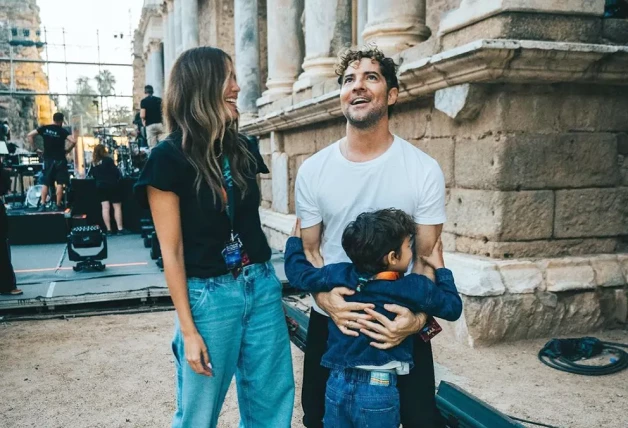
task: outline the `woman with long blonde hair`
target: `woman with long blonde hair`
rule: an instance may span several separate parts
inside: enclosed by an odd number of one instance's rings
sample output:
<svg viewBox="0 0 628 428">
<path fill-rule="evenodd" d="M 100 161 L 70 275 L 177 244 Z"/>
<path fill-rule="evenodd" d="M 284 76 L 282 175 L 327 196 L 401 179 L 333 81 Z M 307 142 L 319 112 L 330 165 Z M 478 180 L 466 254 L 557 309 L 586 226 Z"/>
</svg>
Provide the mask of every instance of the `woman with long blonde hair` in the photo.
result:
<svg viewBox="0 0 628 428">
<path fill-rule="evenodd" d="M 256 143 L 238 133 L 238 113 L 236 105 L 239 90 L 231 58 L 219 48 L 199 47 L 183 52 L 172 67 L 164 102 L 164 117 L 169 136 L 153 149 L 135 189 L 140 201 L 149 204 L 161 248 L 166 279 L 176 311 L 174 338 L 172 344 L 176 368 L 176 408 L 172 427 L 215 427 L 228 388 L 235 373 L 242 427 L 285 428 L 290 426 L 294 394 L 294 385 L 289 340 L 281 303 L 281 285 L 270 262 L 271 251 L 261 227 L 259 212 L 260 193 L 256 179 L 257 173 L 268 173 Z"/>
</svg>

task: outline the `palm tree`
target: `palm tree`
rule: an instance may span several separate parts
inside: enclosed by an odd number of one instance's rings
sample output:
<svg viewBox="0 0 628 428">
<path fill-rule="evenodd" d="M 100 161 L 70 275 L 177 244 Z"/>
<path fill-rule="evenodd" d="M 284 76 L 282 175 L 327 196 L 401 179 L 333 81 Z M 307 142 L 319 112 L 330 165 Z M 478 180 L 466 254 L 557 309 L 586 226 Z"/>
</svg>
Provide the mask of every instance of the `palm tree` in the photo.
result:
<svg viewBox="0 0 628 428">
<path fill-rule="evenodd" d="M 99 71 L 98 75 L 94 78 L 97 83 L 98 92 L 100 93 L 101 103 L 101 109 L 103 106 L 102 100 L 104 96 L 107 101 L 107 108 L 108 118 L 110 117 L 110 113 L 108 101 L 108 96 L 113 95 L 115 87 L 116 81 L 115 76 L 108 70 L 107 69 Z"/>
</svg>

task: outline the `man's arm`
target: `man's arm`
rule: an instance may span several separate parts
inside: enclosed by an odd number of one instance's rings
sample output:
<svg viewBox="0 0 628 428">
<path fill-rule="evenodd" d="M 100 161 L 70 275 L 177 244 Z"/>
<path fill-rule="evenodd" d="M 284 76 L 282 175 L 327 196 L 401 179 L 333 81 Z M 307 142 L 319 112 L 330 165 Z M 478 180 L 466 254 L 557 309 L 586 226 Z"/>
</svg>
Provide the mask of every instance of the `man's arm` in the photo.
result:
<svg viewBox="0 0 628 428">
<path fill-rule="evenodd" d="M 320 268 L 325 264 L 322 256 L 320 253 L 320 247 L 322 232 L 322 223 L 318 223 L 318 224 L 308 228 L 301 229 L 301 238 L 303 242 L 303 250 L 308 261 L 314 266 Z"/>
<path fill-rule="evenodd" d="M 422 274 L 433 280 L 435 280 L 434 270 L 429 265 L 425 264 L 421 258 L 421 256 L 429 256 L 431 253 L 442 231 L 443 224 L 433 225 L 422 225 L 418 224 L 416 228 L 415 247 L 414 261 L 412 273 Z"/>
<path fill-rule="evenodd" d="M 65 150 L 66 155 L 67 154 L 71 152 L 74 148 L 76 145 L 76 141 L 73 135 L 69 135 L 66 139 L 65 141 L 70 143 L 69 147 Z"/>
<path fill-rule="evenodd" d="M 33 151 L 34 147 L 34 139 L 33 141 L 34 136 L 38 135 L 38 130 L 36 129 L 34 130 L 33 130 L 26 135 L 26 138 L 29 145 L 30 150 Z"/>
</svg>

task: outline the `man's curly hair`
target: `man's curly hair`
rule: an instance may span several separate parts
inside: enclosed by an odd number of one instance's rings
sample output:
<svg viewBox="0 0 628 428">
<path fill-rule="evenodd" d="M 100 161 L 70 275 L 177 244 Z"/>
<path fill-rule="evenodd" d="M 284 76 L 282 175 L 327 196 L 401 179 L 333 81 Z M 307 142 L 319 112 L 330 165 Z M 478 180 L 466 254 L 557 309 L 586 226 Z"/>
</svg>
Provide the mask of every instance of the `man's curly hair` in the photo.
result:
<svg viewBox="0 0 628 428">
<path fill-rule="evenodd" d="M 343 77 L 348 67 L 355 62 L 364 58 L 368 58 L 379 63 L 382 75 L 386 81 L 388 90 L 395 88 L 399 89 L 399 85 L 396 73 L 397 73 L 397 66 L 392 58 L 386 57 L 383 52 L 374 45 L 369 45 L 356 50 L 348 49 L 342 52 L 339 56 L 339 60 L 334 71 L 338 76 L 338 83 L 342 86 Z"/>
</svg>

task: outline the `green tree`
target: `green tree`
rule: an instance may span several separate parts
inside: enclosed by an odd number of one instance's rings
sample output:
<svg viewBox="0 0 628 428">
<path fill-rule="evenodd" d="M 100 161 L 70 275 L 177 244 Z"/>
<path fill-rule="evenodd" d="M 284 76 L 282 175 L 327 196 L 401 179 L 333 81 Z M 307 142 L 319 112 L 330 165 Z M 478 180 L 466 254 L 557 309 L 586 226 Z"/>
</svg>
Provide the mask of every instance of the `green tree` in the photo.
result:
<svg viewBox="0 0 628 428">
<path fill-rule="evenodd" d="M 114 94 L 114 92 L 116 81 L 115 77 L 109 70 L 105 69 L 106 70 L 101 70 L 95 78 L 97 84 L 97 88 L 100 95 L 104 97 L 109 96 Z"/>
<path fill-rule="evenodd" d="M 121 123 L 132 124 L 133 119 L 133 115 L 130 109 L 126 106 L 113 106 L 109 112 L 109 117 L 112 124 L 117 124 Z"/>
<path fill-rule="evenodd" d="M 97 93 L 91 85 L 89 77 L 81 76 L 75 82 L 75 96 L 70 97 L 69 102 L 69 110 L 72 116 L 77 115 L 83 116 L 83 125 L 86 127 L 90 127 L 95 126 L 98 122 L 98 106 Z M 97 104 L 93 104 L 95 100 Z"/>
</svg>

